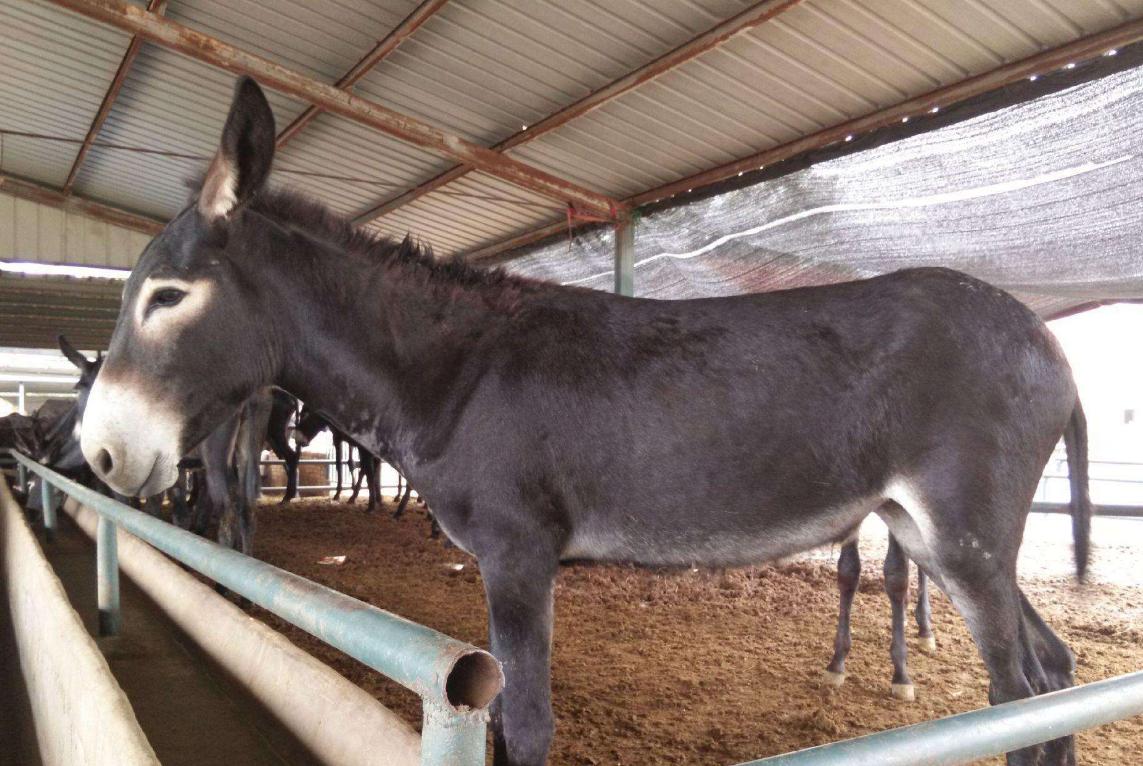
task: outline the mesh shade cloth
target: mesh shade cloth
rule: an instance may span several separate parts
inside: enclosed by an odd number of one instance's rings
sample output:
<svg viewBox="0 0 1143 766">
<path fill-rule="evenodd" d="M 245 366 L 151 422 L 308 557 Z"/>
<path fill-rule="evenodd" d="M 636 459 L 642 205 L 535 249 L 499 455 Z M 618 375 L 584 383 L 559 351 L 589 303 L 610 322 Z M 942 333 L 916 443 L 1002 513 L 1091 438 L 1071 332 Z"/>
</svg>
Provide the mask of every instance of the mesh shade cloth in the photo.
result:
<svg viewBox="0 0 1143 766">
<path fill-rule="evenodd" d="M 635 240 L 635 290 L 639 296 L 666 298 L 718 296 L 840 281 L 914 266 L 939 265 L 960 269 L 1013 292 L 1044 317 L 1092 302 L 1143 298 L 1143 163 L 1139 132 L 1143 125 L 1143 68 L 1134 68 L 948 126 L 818 164 L 769 181 L 649 215 L 638 222 Z M 613 238 L 610 228 L 600 228 L 535 247 L 505 265 L 509 270 L 532 277 L 602 289 L 612 289 Z"/>
</svg>

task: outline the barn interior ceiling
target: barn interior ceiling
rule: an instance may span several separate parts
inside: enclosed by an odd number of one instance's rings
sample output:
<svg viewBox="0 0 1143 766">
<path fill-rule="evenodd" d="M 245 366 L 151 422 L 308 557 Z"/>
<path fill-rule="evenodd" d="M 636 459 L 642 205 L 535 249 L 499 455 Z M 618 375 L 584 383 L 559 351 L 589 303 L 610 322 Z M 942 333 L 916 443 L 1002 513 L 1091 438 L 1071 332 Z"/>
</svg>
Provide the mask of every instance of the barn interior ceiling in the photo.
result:
<svg viewBox="0 0 1143 766">
<path fill-rule="evenodd" d="M 343 0 L 335 4 L 274 0 L 252 4 L 213 0 L 0 0 L 0 229 L 6 225 L 4 202 L 12 209 L 9 236 L 0 231 L 0 259 L 130 266 L 141 249 L 133 237 L 151 234 L 187 199 L 183 180 L 199 174 L 213 151 L 237 71 L 268 81 L 280 131 L 274 181 L 302 188 L 369 229 L 396 236 L 411 232 L 444 256 L 495 257 L 524 254 L 515 269 L 606 287 L 591 275 L 610 268 L 605 234 L 590 230 L 530 254 L 520 248 L 590 219 L 622 214 L 628 207 L 643 215 L 636 240 L 641 260 L 734 236 L 701 255 L 648 260 L 636 269 L 639 294 L 677 297 L 834 279 L 915 261 L 916 252 L 896 241 L 878 261 L 870 243 L 899 221 L 906 229 L 937 203 L 868 209 L 844 162 L 800 182 L 787 172 L 776 187 L 770 170 L 852 138 L 856 146 L 904 120 L 926 121 L 939 109 L 1089 62 L 1143 39 L 1143 0 L 965 0 L 574 0 Z M 920 150 L 901 179 L 886 170 L 881 183 L 906 180 L 911 188 L 877 189 L 886 200 L 922 200 L 970 180 L 958 172 L 944 183 L 911 172 L 955 172 Z M 0 312 L 14 320 L 0 327 L 0 344 L 51 346 L 55 336 L 0 293 Z M 1078 280 L 1042 294 L 1009 278 L 1043 312 L 1113 293 Z M 726 199 L 687 202 L 688 195 L 734 180 L 767 183 Z M 1036 194 L 1136 167 L 1128 160 L 1036 186 Z M 55 320 L 98 341 L 110 332 L 96 317 L 58 313 Z M 107 224 L 103 232 L 53 219 L 49 209 Z M 848 261 L 832 249 L 847 234 L 862 236 Z M 673 216 L 688 223 L 686 234 L 653 229 Z M 812 253 L 791 240 L 813 233 L 818 249 Z M 932 254 L 951 238 L 927 233 Z M 806 210 L 818 211 L 790 223 L 773 223 Z M 710 215 L 707 238 L 694 217 Z M 744 236 L 752 221 L 770 228 Z M 1003 196 L 995 193 L 976 202 L 985 207 Z"/>
</svg>

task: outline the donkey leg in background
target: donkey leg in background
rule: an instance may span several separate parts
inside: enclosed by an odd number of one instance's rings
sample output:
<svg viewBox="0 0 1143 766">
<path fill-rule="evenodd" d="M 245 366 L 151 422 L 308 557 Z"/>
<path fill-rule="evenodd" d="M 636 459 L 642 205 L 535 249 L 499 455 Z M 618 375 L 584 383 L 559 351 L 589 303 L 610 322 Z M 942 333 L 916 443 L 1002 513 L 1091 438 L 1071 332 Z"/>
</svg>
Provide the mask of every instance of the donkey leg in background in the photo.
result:
<svg viewBox="0 0 1143 766">
<path fill-rule="evenodd" d="M 368 461 L 367 454 L 358 448 L 358 458 L 360 469 L 352 485 L 352 491 L 348 503 L 354 504 L 358 498 L 360 490 L 367 477 L 367 471 Z M 353 469 L 351 460 L 351 475 Z M 351 455 L 354 448 L 351 446 Z"/>
<path fill-rule="evenodd" d="M 846 678 L 845 662 L 851 648 L 850 616 L 852 604 L 859 584 L 861 565 L 858 549 L 858 542 L 855 538 L 843 545 L 838 562 L 837 578 L 840 597 L 839 613 L 833 658 L 824 672 L 824 682 L 833 686 L 840 686 Z"/>
<path fill-rule="evenodd" d="M 404 489 L 397 507 L 393 514 L 394 519 L 400 518 L 405 512 L 412 490 L 411 485 L 406 480 L 404 483 Z"/>
<path fill-rule="evenodd" d="M 931 610 L 928 589 L 928 578 L 923 569 L 918 566 L 918 589 L 915 613 L 915 618 L 918 626 L 919 646 L 921 650 L 927 653 L 935 653 L 936 649 L 935 637 L 932 632 L 931 621 Z"/>
<path fill-rule="evenodd" d="M 371 454 L 368 454 L 368 463 L 364 459 L 367 453 L 363 453 L 362 472 L 366 474 L 369 494 L 366 512 L 371 513 L 375 511 L 381 501 L 381 492 L 380 475 L 381 461 Z"/>
<path fill-rule="evenodd" d="M 402 493 L 402 487 L 404 480 L 403 476 L 398 470 L 397 475 L 397 486 L 396 493 L 393 499 L 394 502 L 398 502 L 401 497 Z"/>
<path fill-rule="evenodd" d="M 905 618 L 907 606 L 909 560 L 895 538 L 890 534 L 888 551 L 884 563 L 884 586 L 890 601 L 892 612 L 892 637 L 890 651 L 893 667 L 893 676 L 891 686 L 891 693 L 894 698 L 906 701 L 913 701 L 915 697 L 914 687 L 907 673 L 907 648 L 905 636 Z"/>
<path fill-rule="evenodd" d="M 335 501 L 339 500 L 343 487 L 343 480 L 342 467 L 343 463 L 342 452 L 343 441 L 335 432 L 333 438 L 335 453 L 336 485 L 336 490 L 333 498 Z"/>
</svg>

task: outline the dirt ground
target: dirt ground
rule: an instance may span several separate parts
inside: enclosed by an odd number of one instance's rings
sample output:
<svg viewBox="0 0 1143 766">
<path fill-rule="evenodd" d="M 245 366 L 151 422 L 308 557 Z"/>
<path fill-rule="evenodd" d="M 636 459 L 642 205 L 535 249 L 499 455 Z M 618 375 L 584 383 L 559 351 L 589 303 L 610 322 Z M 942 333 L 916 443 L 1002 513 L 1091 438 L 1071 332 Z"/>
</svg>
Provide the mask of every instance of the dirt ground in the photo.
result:
<svg viewBox="0 0 1143 766">
<path fill-rule="evenodd" d="M 554 764 L 705 764 L 723 766 L 986 706 L 987 678 L 964 624 L 942 593 L 933 594 L 933 619 L 939 650 L 932 657 L 918 651 L 910 621 L 910 669 L 916 688 L 916 702 L 900 702 L 890 698 L 889 608 L 880 583 L 885 530 L 875 520 L 862 535 L 863 577 L 855 605 L 848 679 L 839 691 L 823 688 L 818 680 L 831 655 L 836 616 L 835 550 L 818 551 L 782 564 L 727 571 L 653 571 L 621 566 L 576 566 L 563 569 L 557 583 L 552 692 L 558 726 L 550 760 Z M 475 645 L 487 647 L 485 610 L 479 571 L 470 556 L 428 538 L 429 523 L 419 509 L 394 522 L 387 513 L 367 517 L 362 507 L 311 500 L 259 509 L 257 557 Z M 1137 560 L 1143 544 L 1143 520 L 1096 519 L 1094 561 L 1089 583 L 1079 587 L 1072 576 L 1069 518 L 1034 515 L 1027 532 L 1021 562 L 1022 586 L 1041 613 L 1077 654 L 1078 680 L 1086 682 L 1143 669 L 1143 575 Z M 258 615 L 419 726 L 419 698 L 263 611 Z M 1143 717 L 1084 733 L 1079 738 L 1080 764 L 1143 764 Z M 343 566 L 319 565 L 319 558 L 345 554 Z"/>
</svg>

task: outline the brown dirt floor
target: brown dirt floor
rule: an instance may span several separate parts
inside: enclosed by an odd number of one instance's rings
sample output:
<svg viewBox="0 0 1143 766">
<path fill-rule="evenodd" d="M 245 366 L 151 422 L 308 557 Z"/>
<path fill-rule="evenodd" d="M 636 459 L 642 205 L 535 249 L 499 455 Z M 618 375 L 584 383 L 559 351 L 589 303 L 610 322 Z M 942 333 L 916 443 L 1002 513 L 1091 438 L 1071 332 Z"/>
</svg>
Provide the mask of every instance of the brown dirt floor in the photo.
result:
<svg viewBox="0 0 1143 766">
<path fill-rule="evenodd" d="M 987 677 L 962 620 L 942 593 L 933 593 L 933 620 L 939 651 L 931 657 L 918 651 L 910 615 L 910 667 L 918 699 L 910 704 L 889 697 L 889 607 L 880 585 L 884 531 L 870 527 L 863 537 L 864 574 L 854 608 L 853 645 L 846 684 L 836 692 L 818 682 L 831 654 L 836 618 L 835 551 L 825 550 L 781 564 L 726 571 L 656 571 L 620 566 L 572 566 L 561 571 L 557 586 L 552 690 L 558 729 L 549 762 L 556 764 L 706 764 L 722 766 L 975 709 L 987 705 Z M 478 646 L 487 646 L 485 609 L 479 572 L 472 557 L 428 538 L 429 522 L 418 509 L 396 522 L 385 513 L 367 517 L 362 507 L 307 499 L 283 508 L 269 503 L 259 510 L 256 554 L 261 559 Z M 1097 520 L 1095 564 L 1089 583 L 1080 587 L 1070 575 L 1070 532 L 1067 517 L 1042 517 L 1027 530 L 1021 584 L 1047 620 L 1077 654 L 1078 681 L 1088 682 L 1143 669 L 1143 574 L 1138 571 L 1138 549 L 1143 546 L 1143 521 Z M 272 615 L 257 610 L 259 616 L 419 727 L 419 698 Z M 1143 764 L 1143 716 L 1079 735 L 1080 764 Z M 327 555 L 347 555 L 340 568 L 316 563 Z"/>
</svg>

